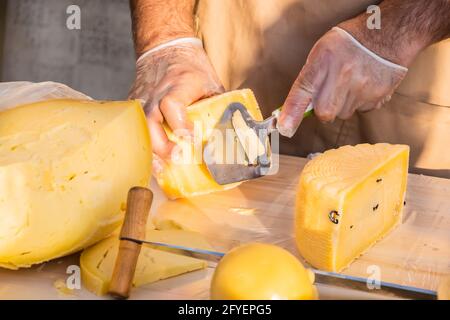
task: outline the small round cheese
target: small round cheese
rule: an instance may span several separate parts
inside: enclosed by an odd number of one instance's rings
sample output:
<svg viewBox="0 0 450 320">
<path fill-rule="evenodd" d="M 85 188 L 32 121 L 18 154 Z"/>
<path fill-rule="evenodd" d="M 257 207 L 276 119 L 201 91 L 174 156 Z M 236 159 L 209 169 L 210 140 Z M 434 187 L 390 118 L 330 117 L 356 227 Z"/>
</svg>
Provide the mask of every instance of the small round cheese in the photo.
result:
<svg viewBox="0 0 450 320">
<path fill-rule="evenodd" d="M 211 285 L 211 299 L 238 300 L 281 300 L 317 299 L 317 292 L 315 287 L 312 283 L 313 279 L 308 272 L 298 260 L 289 252 L 275 245 L 256 243 L 252 243 L 243 245 L 232 250 L 220 261 L 214 273 Z"/>
</svg>

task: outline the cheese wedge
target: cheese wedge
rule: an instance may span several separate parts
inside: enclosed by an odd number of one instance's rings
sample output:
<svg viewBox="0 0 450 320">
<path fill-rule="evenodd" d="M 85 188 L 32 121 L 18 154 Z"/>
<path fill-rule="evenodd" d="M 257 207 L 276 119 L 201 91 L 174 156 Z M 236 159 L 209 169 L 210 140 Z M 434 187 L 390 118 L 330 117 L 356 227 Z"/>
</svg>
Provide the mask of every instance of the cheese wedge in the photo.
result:
<svg viewBox="0 0 450 320">
<path fill-rule="evenodd" d="M 176 142 L 182 155 L 182 161 L 174 161 L 166 164 L 160 172 L 155 172 L 154 174 L 160 186 L 168 197 L 172 199 L 183 197 L 189 197 L 202 194 L 229 189 L 238 185 L 240 183 L 235 183 L 227 185 L 220 185 L 215 182 L 203 161 L 203 148 L 228 105 L 233 102 L 240 102 L 246 107 L 251 116 L 257 120 L 262 120 L 262 115 L 256 100 L 251 90 L 246 89 L 229 92 L 216 96 L 202 100 L 188 107 L 187 110 L 188 117 L 194 124 L 194 140 L 188 141 L 177 136 L 166 126 L 165 128 L 170 140 Z"/>
<path fill-rule="evenodd" d="M 407 182 L 409 147 L 405 145 L 375 144 L 376 145 L 362 144 L 355 146 L 346 146 L 327 151 L 309 162 L 301 174 L 296 202 L 295 230 L 298 249 L 304 258 L 316 268 L 332 271 L 339 271 L 346 267 L 356 258 L 401 222 L 403 205 Z"/>
<path fill-rule="evenodd" d="M 0 266 L 13 269 L 28 266 L 75 252 L 108 236 L 119 226 L 123 218 L 127 193 L 131 186 L 147 186 L 151 175 L 151 144 L 144 113 L 138 101 L 108 102 L 69 100 L 50 100 L 14 108 L 0 113 Z"/>
<path fill-rule="evenodd" d="M 179 254 L 177 249 L 173 249 L 156 246 L 143 245 L 138 260 L 133 285 L 139 286 L 207 267 L 207 262 L 202 260 Z M 118 251 L 119 243 L 118 237 L 114 236 L 102 241 L 87 249 L 85 249 L 81 255 L 80 260 L 82 283 L 86 288 L 97 295 L 103 295 L 107 293 Z M 200 234 L 193 232 L 174 230 L 161 231 L 157 230 L 147 230 L 146 235 L 146 240 L 156 242 L 163 242 L 168 244 L 181 245 L 196 248 L 210 250 L 210 246 L 203 238 Z"/>
</svg>

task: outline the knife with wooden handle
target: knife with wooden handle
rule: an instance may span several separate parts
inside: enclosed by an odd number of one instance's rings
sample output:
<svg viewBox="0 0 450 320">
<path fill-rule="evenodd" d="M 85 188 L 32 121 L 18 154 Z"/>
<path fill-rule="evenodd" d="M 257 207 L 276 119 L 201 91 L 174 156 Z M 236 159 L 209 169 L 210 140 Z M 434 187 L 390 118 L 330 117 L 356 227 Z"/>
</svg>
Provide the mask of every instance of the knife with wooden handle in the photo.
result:
<svg viewBox="0 0 450 320">
<path fill-rule="evenodd" d="M 120 242 L 119 249 L 115 264 L 109 289 L 109 293 L 114 297 L 124 299 L 128 298 L 130 292 L 141 247 L 141 243 L 132 239 L 144 239 L 148 216 L 153 198 L 153 194 L 149 189 L 142 187 L 132 187 L 129 191 L 128 195 L 126 212 L 120 235 Z"/>
</svg>

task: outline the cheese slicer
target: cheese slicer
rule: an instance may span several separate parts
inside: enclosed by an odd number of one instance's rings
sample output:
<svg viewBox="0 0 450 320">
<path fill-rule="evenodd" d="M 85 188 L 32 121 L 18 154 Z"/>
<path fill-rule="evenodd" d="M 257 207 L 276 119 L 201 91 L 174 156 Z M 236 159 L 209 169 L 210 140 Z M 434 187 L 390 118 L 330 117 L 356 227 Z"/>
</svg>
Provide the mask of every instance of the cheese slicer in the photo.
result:
<svg viewBox="0 0 450 320">
<path fill-rule="evenodd" d="M 281 108 L 276 109 L 269 118 L 262 121 L 256 121 L 249 113 L 243 104 L 237 102 L 233 102 L 227 106 L 218 123 L 207 141 L 203 151 L 203 159 L 210 174 L 218 184 L 223 185 L 257 178 L 268 174 L 273 163 L 271 148 L 269 141 L 269 135 L 278 131 L 277 124 Z M 303 119 L 313 114 L 313 108 L 311 102 L 305 111 Z"/>
</svg>

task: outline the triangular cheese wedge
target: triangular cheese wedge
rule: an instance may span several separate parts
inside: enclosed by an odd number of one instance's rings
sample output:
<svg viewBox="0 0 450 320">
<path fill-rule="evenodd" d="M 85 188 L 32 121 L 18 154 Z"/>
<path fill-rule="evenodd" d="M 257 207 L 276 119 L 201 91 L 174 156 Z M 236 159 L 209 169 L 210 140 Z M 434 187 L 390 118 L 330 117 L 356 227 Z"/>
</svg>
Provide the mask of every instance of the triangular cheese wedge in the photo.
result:
<svg viewBox="0 0 450 320">
<path fill-rule="evenodd" d="M 133 285 L 139 286 L 207 267 L 207 262 L 202 260 L 179 254 L 177 249 L 158 247 L 143 245 L 138 260 Z M 104 240 L 89 248 L 83 251 L 80 258 L 82 282 L 85 287 L 92 292 L 98 295 L 102 295 L 107 294 L 118 251 L 119 243 L 118 237 L 114 236 Z M 147 230 L 146 235 L 146 240 L 203 249 L 212 249 L 200 234 L 194 232 L 178 230 L 169 230 L 165 231 L 153 230 Z"/>
<path fill-rule="evenodd" d="M 337 149 L 329 150 L 310 161 L 305 167 L 300 178 L 296 204 L 296 240 L 300 252 L 307 261 L 317 268 L 334 271 L 342 270 L 396 225 L 401 222 L 403 205 L 407 181 L 409 147 L 405 145 L 375 144 L 376 145 L 362 144 L 355 146 L 345 146 Z"/>
</svg>

